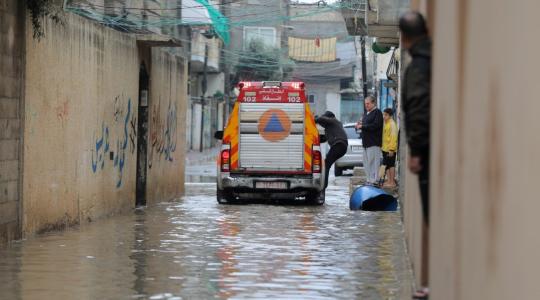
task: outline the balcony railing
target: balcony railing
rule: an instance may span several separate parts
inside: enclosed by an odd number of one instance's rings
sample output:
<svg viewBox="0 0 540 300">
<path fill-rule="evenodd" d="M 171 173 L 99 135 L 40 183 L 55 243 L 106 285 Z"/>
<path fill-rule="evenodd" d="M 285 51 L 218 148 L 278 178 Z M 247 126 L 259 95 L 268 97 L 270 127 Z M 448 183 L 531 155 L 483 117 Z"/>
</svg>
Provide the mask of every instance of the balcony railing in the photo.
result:
<svg viewBox="0 0 540 300">
<path fill-rule="evenodd" d="M 396 55 L 396 49 L 394 49 L 391 59 L 388 66 L 386 74 L 388 79 L 390 79 L 395 82 L 398 82 L 399 72 L 399 62 L 396 58 L 395 53 Z"/>
<path fill-rule="evenodd" d="M 367 4 L 367 0 L 341 0 L 341 9 L 346 25 L 349 34 L 354 36 L 363 35 L 367 35 L 367 28 L 365 18 L 366 18 Z"/>
<path fill-rule="evenodd" d="M 344 0 L 341 2 L 342 8 L 342 14 L 345 20 L 349 34 L 357 36 L 368 36 L 378 38 L 377 43 L 386 46 L 397 46 L 399 43 L 398 24 L 400 15 L 408 9 L 410 5 L 410 0 Z"/>
</svg>

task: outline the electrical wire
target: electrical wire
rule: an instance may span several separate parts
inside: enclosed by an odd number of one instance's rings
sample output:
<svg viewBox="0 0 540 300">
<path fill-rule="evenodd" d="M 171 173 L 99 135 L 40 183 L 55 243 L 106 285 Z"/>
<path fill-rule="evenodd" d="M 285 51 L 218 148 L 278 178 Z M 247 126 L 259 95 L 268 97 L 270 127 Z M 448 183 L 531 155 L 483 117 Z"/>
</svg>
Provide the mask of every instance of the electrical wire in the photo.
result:
<svg viewBox="0 0 540 300">
<path fill-rule="evenodd" d="M 208 25 L 201 22 L 191 22 L 186 18 L 180 18 L 173 16 L 156 16 L 157 20 L 141 20 L 132 17 L 133 13 L 128 16 L 110 16 L 91 9 L 87 9 L 67 6 L 67 10 L 99 21 L 104 24 L 113 26 L 128 31 L 132 28 L 138 29 L 146 27 L 159 27 L 185 25 L 195 26 L 204 25 Z M 325 7 L 292 16 L 267 16 L 270 14 L 283 11 L 281 9 L 277 10 L 261 12 L 253 8 L 253 13 L 248 10 L 243 10 L 243 15 L 236 15 L 232 14 L 229 19 L 233 20 L 252 16 L 255 18 L 246 18 L 243 20 L 229 22 L 230 30 L 238 31 L 248 24 L 262 24 L 267 25 L 272 22 L 280 22 L 289 21 L 295 19 L 334 11 L 343 7 L 342 5 L 329 5 Z M 237 66 L 260 68 L 274 68 L 290 62 L 282 61 L 280 56 L 285 54 L 285 52 L 293 50 L 289 46 L 289 49 L 280 49 L 276 59 L 269 60 L 256 55 L 251 56 L 244 51 L 221 49 L 224 54 L 222 57 L 224 63 L 235 62 Z M 329 69 L 325 62 L 318 65 L 320 66 L 313 66 L 305 75 L 315 74 L 318 70 L 331 72 L 344 67 L 341 65 Z M 184 8 L 204 8 L 204 6 L 180 6 L 182 5 L 171 8 L 152 9 L 144 8 L 129 8 L 130 9 L 142 11 L 174 11 Z M 220 6 L 240 4 L 237 2 L 232 1 L 220 4 Z M 103 5 L 102 8 L 108 8 L 129 9 L 122 7 L 113 7 Z M 261 7 L 273 7 L 273 5 L 260 4 Z M 328 52 L 323 51 L 317 53 L 322 56 Z M 191 43 L 191 40 L 181 40 L 182 42 Z M 244 62 L 239 62 L 240 58 L 244 58 Z M 336 52 L 336 50 L 329 49 L 330 52 Z M 95 7 L 100 7 L 100 5 L 95 5 Z M 246 64 L 245 61 L 251 61 Z"/>
</svg>

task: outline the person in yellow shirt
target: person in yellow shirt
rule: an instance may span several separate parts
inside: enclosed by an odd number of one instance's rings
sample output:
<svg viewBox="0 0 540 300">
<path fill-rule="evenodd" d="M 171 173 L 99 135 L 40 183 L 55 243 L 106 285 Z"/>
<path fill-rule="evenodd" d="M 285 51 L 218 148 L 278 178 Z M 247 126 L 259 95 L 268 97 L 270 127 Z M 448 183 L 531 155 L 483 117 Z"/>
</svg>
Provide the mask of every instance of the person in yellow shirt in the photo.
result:
<svg viewBox="0 0 540 300">
<path fill-rule="evenodd" d="M 398 140 L 398 130 L 396 122 L 393 119 L 394 112 L 392 108 L 388 108 L 383 111 L 383 121 L 384 119 L 383 132 L 382 147 L 381 149 L 383 153 L 383 163 L 386 167 L 386 182 L 384 183 L 384 187 L 396 187 L 395 176 L 395 165 L 397 148 Z"/>
</svg>

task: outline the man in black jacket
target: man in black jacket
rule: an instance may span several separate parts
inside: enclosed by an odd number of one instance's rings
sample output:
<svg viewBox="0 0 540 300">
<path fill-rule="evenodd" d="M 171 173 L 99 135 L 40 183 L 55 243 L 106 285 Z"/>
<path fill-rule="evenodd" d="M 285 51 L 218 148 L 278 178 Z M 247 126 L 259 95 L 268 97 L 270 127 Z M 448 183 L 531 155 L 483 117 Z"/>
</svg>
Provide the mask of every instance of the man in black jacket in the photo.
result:
<svg viewBox="0 0 540 300">
<path fill-rule="evenodd" d="M 328 183 L 329 171 L 334 162 L 346 154 L 348 146 L 348 138 L 341 122 L 335 118 L 335 114 L 330 111 L 326 111 L 322 116 L 316 117 L 315 122 L 325 128 L 325 133 L 330 149 L 327 154 L 325 160 L 325 182 L 324 189 L 327 189 Z"/>
<path fill-rule="evenodd" d="M 425 252 L 428 248 L 429 242 L 429 171 L 430 149 L 430 113 L 431 91 L 431 45 L 425 20 L 419 12 L 409 12 L 400 17 L 399 25 L 403 47 L 407 50 L 413 59 L 404 72 L 402 95 L 405 130 L 410 151 L 408 165 L 411 172 L 418 174 L 422 204 L 422 210 L 425 228 L 423 232 L 423 248 Z M 412 295 L 414 299 L 429 299 L 429 290 L 427 289 L 429 276 L 426 272 L 421 279 L 422 288 Z M 422 264 L 429 270 L 429 262 L 428 255 L 424 255 Z"/>
<path fill-rule="evenodd" d="M 366 115 L 364 114 L 362 121 L 357 123 L 356 128 L 362 130 L 362 143 L 364 150 L 364 167 L 367 178 L 367 184 L 371 184 L 376 185 L 378 182 L 378 176 L 382 155 L 381 151 L 383 130 L 383 116 L 381 111 L 376 106 L 376 98 L 369 96 L 365 98 Z"/>
<path fill-rule="evenodd" d="M 402 92 L 404 119 L 407 140 L 410 150 L 410 155 L 408 163 L 410 171 L 418 175 L 419 179 L 422 202 L 423 216 L 426 224 L 429 224 L 429 183 L 430 117 L 431 83 L 430 79 L 431 75 L 431 42 L 427 34 L 427 27 L 424 19 L 421 14 L 414 12 L 410 12 L 401 16 L 399 24 L 402 36 L 402 43 L 404 48 L 408 50 L 412 58 L 411 62 L 405 70 L 403 86 Z"/>
</svg>

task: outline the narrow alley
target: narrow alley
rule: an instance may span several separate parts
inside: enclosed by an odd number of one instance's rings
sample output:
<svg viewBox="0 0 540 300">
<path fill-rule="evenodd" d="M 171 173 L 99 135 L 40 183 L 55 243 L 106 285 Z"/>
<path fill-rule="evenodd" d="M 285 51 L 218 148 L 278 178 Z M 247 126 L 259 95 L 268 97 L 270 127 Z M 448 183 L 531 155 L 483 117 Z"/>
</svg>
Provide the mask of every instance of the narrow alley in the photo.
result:
<svg viewBox="0 0 540 300">
<path fill-rule="evenodd" d="M 64 299 L 76 297 L 80 299 L 309 299 L 402 299 L 411 293 L 413 279 L 406 253 L 400 214 L 393 212 L 372 212 L 350 211 L 348 207 L 348 177 L 332 178 L 325 206 L 292 205 L 287 203 L 269 204 L 219 205 L 215 198 L 215 163 L 194 154 L 186 168 L 186 190 L 186 196 L 173 202 L 163 202 L 151 207 L 112 217 L 61 232 L 50 233 L 32 239 L 12 243 L 8 248 L 0 248 L 0 287 L 2 299 Z"/>
</svg>

